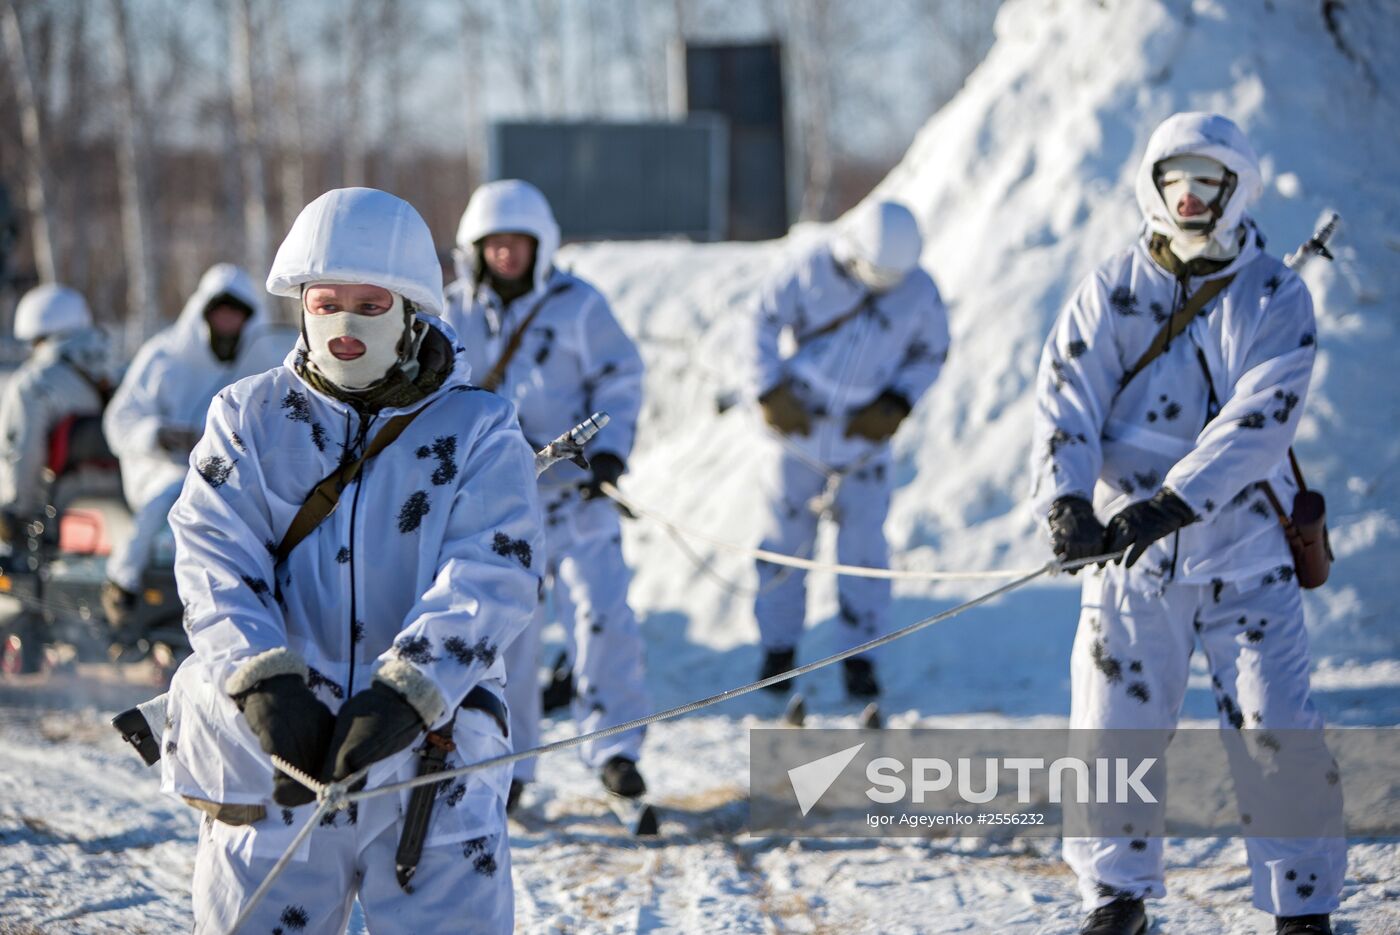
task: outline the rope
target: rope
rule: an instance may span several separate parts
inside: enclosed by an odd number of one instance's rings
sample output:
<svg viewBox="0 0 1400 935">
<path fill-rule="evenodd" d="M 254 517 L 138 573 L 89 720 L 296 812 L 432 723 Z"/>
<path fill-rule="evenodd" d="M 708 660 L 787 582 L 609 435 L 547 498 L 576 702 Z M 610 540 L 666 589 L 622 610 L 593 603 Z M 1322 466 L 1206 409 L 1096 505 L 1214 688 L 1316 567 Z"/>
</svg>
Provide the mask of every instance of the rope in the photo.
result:
<svg viewBox="0 0 1400 935">
<path fill-rule="evenodd" d="M 662 529 L 698 571 L 728 593 L 737 597 L 757 597 L 770 592 L 783 584 L 796 569 L 791 566 L 785 567 L 768 582 L 757 587 L 750 587 L 731 581 L 716 570 L 711 560 L 694 549 L 678 529 L 663 524 Z M 785 436 L 770 429 L 770 433 L 779 440 L 806 466 L 825 477 L 824 491 L 806 505 L 820 519 L 833 516 L 835 501 L 841 485 L 849 474 L 866 464 L 878 451 L 869 452 L 844 470 L 835 470 L 810 457 Z M 816 546 L 817 530 L 798 549 L 809 556 Z"/>
<path fill-rule="evenodd" d="M 764 549 L 741 546 L 696 530 L 691 529 L 637 503 L 624 495 L 612 484 L 604 483 L 601 488 L 607 496 L 636 514 L 644 517 L 672 532 L 732 553 L 787 567 L 831 572 L 848 576 L 897 580 L 937 581 L 942 580 L 999 580 L 1031 573 L 1034 569 L 1013 569 L 989 571 L 968 571 L 944 572 L 881 568 L 821 562 L 788 555 Z"/>
<path fill-rule="evenodd" d="M 1122 551 L 1069 562 L 1051 561 L 1000 586 L 946 610 L 866 642 L 799 667 L 704 698 L 607 728 L 543 745 L 529 750 L 506 754 L 461 767 L 345 795 L 347 803 L 455 778 L 497 766 L 501 766 L 620 734 L 660 721 L 676 718 L 806 674 L 892 643 L 935 624 L 940 623 L 1019 588 L 1044 575 L 1077 569 L 1092 564 L 1114 560 L 1126 553 Z"/>
<path fill-rule="evenodd" d="M 374 797 L 439 783 L 478 772 L 578 746 L 665 720 L 674 719 L 803 675 L 891 643 L 1013 591 L 1046 574 L 1054 574 L 1121 558 L 1125 551 L 1068 562 L 1051 561 L 985 593 L 956 606 L 859 645 L 796 668 L 707 697 L 607 728 L 456 768 L 356 792 L 349 791 L 367 772 L 367 768 L 339 782 L 323 784 L 276 757 L 272 758 L 274 766 L 316 793 L 319 805 L 242 910 L 233 928 L 235 934 L 252 912 L 310 832 L 328 812 Z"/>
</svg>

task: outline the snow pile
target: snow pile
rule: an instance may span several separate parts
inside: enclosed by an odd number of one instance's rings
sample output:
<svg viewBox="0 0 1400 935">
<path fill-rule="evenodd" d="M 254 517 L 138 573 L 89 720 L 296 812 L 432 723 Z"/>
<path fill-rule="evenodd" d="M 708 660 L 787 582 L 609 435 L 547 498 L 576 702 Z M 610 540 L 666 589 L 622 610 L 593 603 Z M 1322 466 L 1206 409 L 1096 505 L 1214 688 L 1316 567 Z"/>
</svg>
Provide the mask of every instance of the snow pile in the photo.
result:
<svg viewBox="0 0 1400 935">
<path fill-rule="evenodd" d="M 1240 122 L 1263 159 L 1266 192 L 1254 211 L 1275 253 L 1289 252 L 1332 209 L 1344 218 L 1335 264 L 1314 263 L 1305 274 L 1317 304 L 1321 353 L 1297 448 L 1310 480 L 1327 493 L 1338 563 L 1329 586 L 1308 596 L 1318 656 L 1380 658 L 1400 651 L 1400 637 L 1387 623 L 1400 608 L 1400 589 L 1386 572 L 1400 557 L 1400 443 L 1391 427 L 1397 424 L 1395 299 L 1400 296 L 1400 170 L 1394 155 L 1395 126 L 1400 125 L 1400 21 L 1378 0 L 1333 7 L 1331 24 L 1315 4 L 1160 0 L 1101 5 L 1090 0 L 1010 0 L 998 15 L 996 45 L 956 98 L 933 118 L 877 193 L 906 201 L 920 218 L 929 242 L 924 258 L 950 303 L 954 353 L 944 375 L 896 438 L 899 488 L 888 527 L 897 565 L 936 569 L 1034 567 L 1049 555 L 1025 507 L 1033 377 L 1043 339 L 1068 292 L 1093 266 L 1128 243 L 1140 225 L 1131 182 L 1149 133 L 1162 118 L 1181 110 L 1218 110 Z M 649 365 L 648 398 L 629 490 L 640 500 L 704 529 L 751 545 L 756 539 L 754 470 L 765 446 L 751 409 L 717 415 L 714 404 L 740 359 L 735 327 L 763 276 L 820 231 L 807 228 L 778 243 L 757 245 L 604 244 L 570 250 L 564 260 L 611 295 L 625 326 L 641 339 Z M 711 585 L 654 527 L 632 524 L 629 545 L 638 575 L 633 594 L 641 610 L 688 619 L 688 640 L 727 650 L 756 639 L 749 598 Z M 952 591 L 898 586 L 897 623 L 909 623 L 926 598 Z M 754 583 L 745 562 L 720 555 L 715 567 L 740 586 Z M 830 582 L 815 576 L 816 619 L 834 612 Z M 1074 623 L 1057 616 L 1044 622 L 1058 632 Z M 1041 656 L 1046 664 L 1065 668 L 1065 657 Z M 934 636 L 919 645 L 942 651 Z"/>
</svg>

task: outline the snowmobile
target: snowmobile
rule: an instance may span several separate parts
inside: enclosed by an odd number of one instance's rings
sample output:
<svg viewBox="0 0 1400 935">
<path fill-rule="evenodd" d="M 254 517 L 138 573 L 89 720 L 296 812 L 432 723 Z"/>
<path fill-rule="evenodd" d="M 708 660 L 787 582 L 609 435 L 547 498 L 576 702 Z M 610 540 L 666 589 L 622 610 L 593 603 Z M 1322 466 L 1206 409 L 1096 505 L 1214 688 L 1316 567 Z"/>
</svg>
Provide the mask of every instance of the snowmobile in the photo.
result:
<svg viewBox="0 0 1400 935">
<path fill-rule="evenodd" d="M 136 607 L 120 630 L 108 625 L 99 598 L 112 545 L 130 533 L 133 517 L 123 498 L 119 468 L 103 436 L 100 416 L 73 416 L 62 421 L 50 435 L 44 476 L 44 513 L 25 524 L 26 537 L 8 554 L 0 557 L 0 613 L 0 670 L 7 674 L 36 673 L 46 664 L 46 647 L 71 646 L 79 661 L 135 660 L 149 656 L 168 666 L 188 651 L 173 569 L 173 537 L 167 529 L 158 538 Z"/>
</svg>

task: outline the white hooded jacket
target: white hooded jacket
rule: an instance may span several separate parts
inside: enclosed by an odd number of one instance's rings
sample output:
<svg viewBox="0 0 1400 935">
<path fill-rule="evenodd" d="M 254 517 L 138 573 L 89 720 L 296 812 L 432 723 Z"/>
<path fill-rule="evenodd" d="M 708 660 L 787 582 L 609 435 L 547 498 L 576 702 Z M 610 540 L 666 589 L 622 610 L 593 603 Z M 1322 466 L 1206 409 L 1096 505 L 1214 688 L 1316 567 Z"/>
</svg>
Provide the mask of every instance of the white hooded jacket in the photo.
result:
<svg viewBox="0 0 1400 935">
<path fill-rule="evenodd" d="M 262 301 L 248 276 L 234 265 L 220 262 L 206 271 L 175 322 L 146 342 L 134 359 L 104 416 L 104 431 L 110 447 L 120 460 L 126 499 L 137 510 L 170 486 L 182 482 L 187 468 L 185 455 L 164 451 L 157 443 L 157 432 L 163 427 L 198 431 L 203 425 L 213 395 L 238 379 L 275 367 L 288 350 L 285 339 L 266 331 Z M 237 297 L 254 311 L 242 330 L 234 361 L 222 362 L 214 355 L 204 314 L 211 299 L 226 293 Z"/>
<path fill-rule="evenodd" d="M 915 266 L 890 290 L 875 294 L 851 275 L 833 254 L 832 245 L 820 245 L 802 258 L 795 267 L 770 285 L 763 294 L 755 314 L 751 387 L 756 398 L 784 381 L 819 421 L 813 436 L 792 437 L 827 464 L 846 463 L 864 455 L 873 444 L 862 438 L 843 438 L 846 417 L 890 389 L 914 406 L 938 377 L 950 349 L 946 309 L 934 281 L 924 269 Z M 786 330 L 796 347 L 788 357 L 782 354 L 780 339 Z M 867 244 L 861 255 L 878 256 L 884 251 Z M 859 235 L 861 228 L 843 232 L 842 238 Z"/>
<path fill-rule="evenodd" d="M 1199 520 L 1153 545 L 1137 568 L 1158 579 L 1200 584 L 1292 575 L 1291 558 L 1277 520 L 1257 482 L 1268 480 L 1283 504 L 1290 504 L 1295 487 L 1285 461 L 1306 397 L 1315 354 L 1316 334 L 1311 297 L 1301 278 L 1263 250 L 1264 241 L 1245 211 L 1259 168 L 1241 133 L 1224 118 L 1197 113 L 1172 117 L 1152 138 L 1139 172 L 1138 191 L 1150 228 L 1133 246 L 1106 262 L 1084 281 L 1056 321 L 1040 361 L 1032 454 L 1032 507 L 1042 519 L 1056 499 L 1069 494 L 1092 498 L 1101 521 L 1166 486 L 1196 512 Z M 1180 282 L 1150 256 L 1149 245 L 1161 199 L 1151 179 L 1153 166 L 1167 156 L 1190 152 L 1212 156 L 1238 175 L 1239 187 L 1224 215 L 1238 221 L 1221 235 L 1244 238 L 1238 256 L 1220 271 Z M 1229 276 L 1234 279 L 1165 351 L 1124 388 L 1120 384 L 1177 306 L 1209 280 Z"/>
<path fill-rule="evenodd" d="M 109 346 L 105 335 L 95 328 L 86 328 L 48 338 L 7 381 L 0 396 L 0 509 L 25 519 L 36 517 L 44 505 L 40 478 L 47 461 L 50 435 L 60 422 L 70 416 L 99 415 L 104 403 L 97 385 L 110 377 Z"/>
<path fill-rule="evenodd" d="M 441 386 L 405 409 L 387 408 L 363 419 L 352 406 L 315 390 L 297 371 L 306 346 L 300 341 L 280 367 L 237 382 L 214 397 L 203 437 L 191 455 L 189 478 L 171 514 L 178 584 L 199 681 L 178 680 L 164 737 L 163 788 L 172 793 L 223 803 L 266 803 L 271 791 L 272 765 L 227 695 L 258 658 L 291 651 L 307 665 L 308 683 L 333 711 L 377 676 L 400 688 L 427 722 L 435 724 L 479 684 L 503 693 L 502 650 L 528 622 L 537 604 L 541 526 L 533 459 L 508 402 L 468 384 L 469 368 L 459 357 Z M 420 414 L 342 490 L 337 508 L 278 565 L 275 550 L 313 487 L 348 458 L 359 457 L 391 418 L 410 410 Z M 494 791 L 473 805 L 435 811 L 434 824 L 456 839 L 494 817 Z M 400 263 L 384 254 L 364 261 L 416 277 L 426 297 L 442 288 L 431 250 L 426 262 Z M 353 248 L 357 239 L 318 238 L 313 224 L 293 227 L 288 248 L 327 251 L 327 266 L 336 264 L 338 242 Z M 396 818 L 399 798 L 367 801 L 359 829 L 367 835 Z M 411 747 L 375 765 L 369 784 L 410 775 L 415 754 Z M 456 737 L 466 756 L 482 753 L 462 732 L 473 730 L 471 718 L 457 717 Z M 416 320 L 454 342 L 450 327 L 422 312 Z M 370 215 L 391 195 L 354 205 L 357 216 Z M 345 280 L 370 281 L 369 275 L 340 264 Z M 282 833 L 281 823 L 272 821 L 258 834 Z M 492 726 L 497 753 L 507 742 Z M 342 190 L 323 199 L 356 199 Z"/>
<path fill-rule="evenodd" d="M 509 180 L 481 186 L 473 195 L 458 230 L 458 280 L 448 287 L 446 319 L 457 333 L 462 352 L 479 380 L 491 371 L 517 327 L 538 308 L 497 392 L 514 403 L 523 431 L 532 445 L 539 448 L 598 410 L 608 412 L 610 423 L 590 446 L 592 453 L 607 452 L 626 460 L 630 455 L 641 405 L 643 364 L 635 345 L 618 324 L 604 296 L 588 282 L 553 267 L 560 231 L 542 194 L 527 183 Z M 485 235 L 504 232 L 525 233 L 537 240 L 533 289 L 504 307 L 489 283 L 476 281 L 476 245 Z M 541 485 L 557 487 L 581 483 L 588 475 L 573 464 L 561 463 L 540 478 Z"/>
</svg>

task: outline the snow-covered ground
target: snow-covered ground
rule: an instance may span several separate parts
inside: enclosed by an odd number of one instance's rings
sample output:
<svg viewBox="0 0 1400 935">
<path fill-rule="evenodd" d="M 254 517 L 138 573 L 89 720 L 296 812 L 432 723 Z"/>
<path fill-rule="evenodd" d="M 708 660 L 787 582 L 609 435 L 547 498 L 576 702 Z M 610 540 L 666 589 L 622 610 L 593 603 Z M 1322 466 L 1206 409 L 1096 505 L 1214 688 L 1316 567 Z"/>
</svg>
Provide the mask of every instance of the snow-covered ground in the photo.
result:
<svg viewBox="0 0 1400 935">
<path fill-rule="evenodd" d="M 898 565 L 917 569 L 1034 567 L 1048 556 L 1024 509 L 1031 384 L 1042 339 L 1068 288 L 1137 230 L 1130 180 L 1149 131 L 1173 110 L 1220 109 L 1240 121 L 1265 159 L 1267 193 L 1256 213 L 1279 253 L 1301 240 L 1328 209 L 1345 216 L 1337 263 L 1307 270 L 1318 307 L 1321 357 L 1298 448 L 1313 481 L 1328 493 L 1339 563 L 1327 588 L 1308 594 L 1317 702 L 1332 725 L 1400 725 L 1400 578 L 1400 452 L 1394 311 L 1400 283 L 1400 167 L 1394 149 L 1400 118 L 1400 18 L 1385 0 L 1354 0 L 1334 10 L 1339 33 L 1330 33 L 1317 4 L 1281 0 L 1008 0 L 998 19 L 998 43 L 958 97 L 932 120 L 881 190 L 913 206 L 930 238 L 925 258 L 950 301 L 954 352 L 944 376 L 896 439 L 899 490 L 888 526 Z M 752 696 L 651 730 L 643 766 L 665 815 L 662 840 L 644 845 L 621 835 L 592 777 L 568 754 L 545 759 L 512 835 L 520 929 L 532 932 L 1073 932 L 1078 916 L 1073 884 L 1053 841 L 795 841 L 746 835 L 747 727 L 776 717 L 776 701 Z M 134 674 L 89 670 L 0 688 L 0 932 L 172 932 L 186 929 L 195 822 L 189 809 L 157 797 L 155 780 L 104 726 L 106 716 L 147 693 Z M 648 360 L 647 404 L 627 492 L 646 505 L 738 543 L 755 539 L 753 475 L 765 443 L 749 408 L 715 411 L 739 364 L 734 326 L 761 279 L 821 230 L 806 228 L 773 245 L 600 244 L 566 249 L 562 260 L 606 290 Z M 1042 582 L 914 636 L 879 657 L 892 726 L 1063 725 L 1068 708 L 1067 663 L 1078 602 L 1071 582 Z M 632 594 L 648 641 L 650 689 L 659 708 L 746 681 L 758 666 L 747 563 L 718 553 L 703 572 L 654 525 L 627 523 L 627 551 L 638 571 Z M 1271 921 L 1252 909 L 1239 840 L 1173 841 L 1160 932 L 1271 932 Z M 1400 844 L 1353 841 L 1338 932 L 1400 932 Z M 981 590 L 982 585 L 895 585 L 894 624 L 908 624 Z M 836 622 L 833 580 L 811 578 L 813 630 L 801 658 L 823 655 Z M 830 670 L 804 680 L 816 724 L 853 721 Z M 1205 676 L 1194 674 L 1185 716 L 1203 722 L 1216 716 Z M 566 737 L 570 725 L 553 722 L 546 736 Z"/>
</svg>

